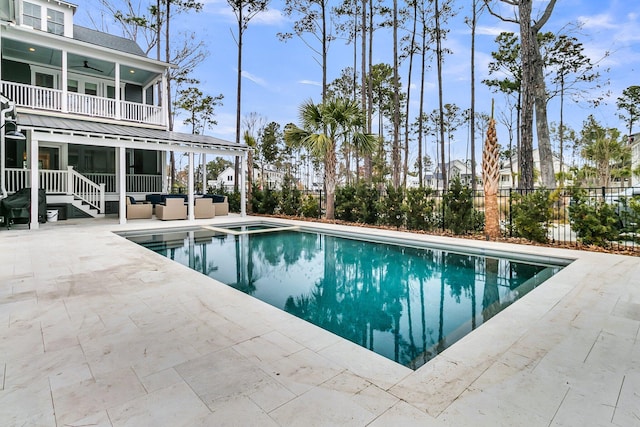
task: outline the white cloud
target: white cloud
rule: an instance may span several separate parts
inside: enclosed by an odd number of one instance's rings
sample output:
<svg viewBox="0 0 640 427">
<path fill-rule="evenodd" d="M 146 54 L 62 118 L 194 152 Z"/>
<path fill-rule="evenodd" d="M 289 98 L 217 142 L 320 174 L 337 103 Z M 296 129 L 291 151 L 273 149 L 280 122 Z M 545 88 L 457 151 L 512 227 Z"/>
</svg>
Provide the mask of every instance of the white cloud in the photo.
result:
<svg viewBox="0 0 640 427">
<path fill-rule="evenodd" d="M 318 86 L 322 86 L 320 82 L 309 80 L 299 80 L 298 83 L 300 84 Z"/>
<path fill-rule="evenodd" d="M 486 35 L 494 37 L 498 36 L 501 33 L 510 30 L 505 30 L 504 28 L 492 26 L 477 26 L 476 29 L 476 34 L 479 35 Z"/>
<path fill-rule="evenodd" d="M 583 29 L 613 29 L 618 28 L 619 24 L 611 15 L 607 14 L 597 14 L 599 15 L 585 16 L 580 16 L 576 19 L 582 24 Z"/>
<path fill-rule="evenodd" d="M 267 85 L 266 81 L 265 80 L 250 73 L 244 70 L 243 70 L 241 74 L 243 78 L 245 78 L 261 86 L 266 87 Z"/>
</svg>

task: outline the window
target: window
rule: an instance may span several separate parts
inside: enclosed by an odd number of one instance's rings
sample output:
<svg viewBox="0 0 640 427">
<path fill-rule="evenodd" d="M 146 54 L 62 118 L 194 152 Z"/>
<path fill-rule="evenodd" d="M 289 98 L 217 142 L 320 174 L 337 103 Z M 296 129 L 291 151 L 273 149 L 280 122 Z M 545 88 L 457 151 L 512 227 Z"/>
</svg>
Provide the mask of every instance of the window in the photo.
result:
<svg viewBox="0 0 640 427">
<path fill-rule="evenodd" d="M 47 32 L 60 35 L 64 35 L 64 15 L 62 12 L 51 9 L 47 9 Z"/>
<path fill-rule="evenodd" d="M 96 83 L 85 83 L 85 88 L 84 93 L 88 95 L 90 95 L 97 96 L 98 88 Z"/>
<path fill-rule="evenodd" d="M 22 22 L 24 25 L 28 25 L 36 29 L 41 29 L 41 6 L 37 5 L 27 2 L 23 2 L 23 13 Z"/>
<path fill-rule="evenodd" d="M 229 175 L 227 177 L 227 181 L 233 181 L 233 176 Z"/>
<path fill-rule="evenodd" d="M 39 87 L 52 88 L 50 89 L 54 88 L 54 76 L 50 74 L 48 74 L 36 72 L 35 75 L 35 85 Z"/>
<path fill-rule="evenodd" d="M 68 92 L 78 93 L 78 82 L 77 80 L 69 79 L 67 82 L 67 88 Z"/>
</svg>

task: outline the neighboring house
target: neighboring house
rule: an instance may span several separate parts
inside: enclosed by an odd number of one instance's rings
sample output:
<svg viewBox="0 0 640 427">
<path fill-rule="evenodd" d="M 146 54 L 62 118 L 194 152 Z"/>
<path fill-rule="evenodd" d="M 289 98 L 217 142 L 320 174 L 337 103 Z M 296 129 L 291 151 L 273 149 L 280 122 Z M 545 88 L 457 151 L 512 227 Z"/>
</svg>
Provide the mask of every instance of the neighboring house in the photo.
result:
<svg viewBox="0 0 640 427">
<path fill-rule="evenodd" d="M 640 133 L 636 133 L 629 136 L 629 144 L 631 145 L 632 155 L 632 171 L 640 170 Z M 632 173 L 631 184 L 633 186 L 640 186 L 640 176 L 636 175 Z"/>
<path fill-rule="evenodd" d="M 517 154 L 515 154 L 512 159 L 513 173 L 516 178 L 515 183 L 513 178 L 511 166 L 509 161 L 504 161 L 500 170 L 500 174 L 499 189 L 517 188 L 517 177 L 519 172 Z M 534 171 L 536 178 L 534 185 L 535 188 L 541 187 L 542 183 L 540 176 L 540 156 L 537 148 L 533 149 Z M 554 155 L 553 160 L 554 173 L 557 174 L 560 169 L 560 162 L 558 157 Z M 563 163 L 563 169 L 565 173 L 569 173 L 569 166 Z M 566 185 L 570 185 L 572 183 L 564 181 Z"/>
<path fill-rule="evenodd" d="M 259 168 L 253 168 L 253 183 L 259 186 L 264 182 L 264 187 L 275 190 L 281 190 L 284 177 L 284 173 L 273 166 L 266 165 L 264 169 L 264 181 L 262 175 L 263 171 Z M 233 167 L 228 167 L 220 173 L 216 179 L 208 182 L 209 187 L 222 187 L 229 192 L 233 191 L 235 187 L 235 172 Z"/>
<path fill-rule="evenodd" d="M 168 69 L 173 66 L 147 57 L 134 41 L 75 25 L 73 21 L 77 6 L 61 0 L 0 0 L 0 89 L 2 93 L 2 121 L 10 121 L 17 115 L 17 129 L 27 137 L 22 140 L 6 138 L 2 129 L 1 171 L 2 197 L 29 186 L 34 199 L 39 186 L 47 191 L 47 204 L 61 206 L 82 215 L 98 217 L 106 213 L 125 212 L 125 194 L 141 198 L 148 193 L 168 192 L 166 174 L 167 155 L 171 152 L 187 154 L 192 166 L 195 153 L 241 157 L 245 166 L 247 147 L 207 136 L 169 132 L 167 104 L 160 94 L 166 93 Z M 37 215 L 31 214 L 31 228 L 38 228 Z M 193 197 L 190 197 L 189 217 L 193 218 Z M 189 190 L 193 193 L 193 172 L 189 177 Z M 126 222 L 125 216 L 120 214 L 120 222 Z"/>
<path fill-rule="evenodd" d="M 467 186 L 471 186 L 472 181 L 471 164 L 460 160 L 454 160 L 444 164 L 447 171 L 447 176 L 449 183 L 455 177 L 459 177 L 463 185 Z M 443 178 L 441 172 L 442 169 L 440 163 L 435 167 L 435 172 L 426 176 L 424 181 L 424 185 L 433 189 L 442 190 L 443 186 Z M 481 178 L 476 175 L 476 182 L 480 182 Z"/>
</svg>

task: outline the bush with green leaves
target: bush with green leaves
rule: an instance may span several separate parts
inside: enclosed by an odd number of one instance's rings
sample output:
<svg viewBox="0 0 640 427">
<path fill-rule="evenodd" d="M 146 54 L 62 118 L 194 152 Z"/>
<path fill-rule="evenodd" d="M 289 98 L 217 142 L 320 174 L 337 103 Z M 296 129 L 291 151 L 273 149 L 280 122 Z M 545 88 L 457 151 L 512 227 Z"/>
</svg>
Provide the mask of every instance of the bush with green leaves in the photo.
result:
<svg viewBox="0 0 640 427">
<path fill-rule="evenodd" d="M 320 216 L 320 212 L 319 199 L 310 194 L 303 198 L 301 210 L 301 215 L 306 218 L 317 218 Z"/>
<path fill-rule="evenodd" d="M 301 207 L 302 196 L 301 192 L 296 186 L 292 176 L 290 174 L 286 174 L 283 180 L 279 203 L 280 207 L 280 213 L 292 216 L 299 216 L 301 212 Z"/>
<path fill-rule="evenodd" d="M 357 190 L 356 187 L 350 186 L 345 186 L 336 188 L 335 195 L 335 219 L 350 222 L 357 222 L 357 206 L 359 201 L 356 195 Z"/>
<path fill-rule="evenodd" d="M 605 247 L 609 246 L 611 242 L 617 240 L 619 236 L 619 232 L 617 226 L 619 222 L 619 218 L 616 214 L 614 207 L 601 200 L 595 200 L 587 195 L 586 191 L 580 188 L 574 188 L 572 192 L 572 197 L 570 205 L 568 209 L 572 229 L 580 241 L 585 244 Z"/>
<path fill-rule="evenodd" d="M 406 208 L 407 228 L 415 230 L 432 230 L 437 227 L 437 220 L 436 205 L 432 189 L 423 187 L 411 188 L 407 190 L 406 201 Z"/>
<path fill-rule="evenodd" d="M 512 193 L 511 206 L 511 214 L 512 222 L 510 225 L 512 233 L 516 237 L 521 237 L 535 242 L 544 243 L 548 242 L 548 229 L 553 217 L 553 207 L 554 201 L 549 190 L 542 188 L 532 192 L 520 193 L 516 192 Z"/>
<path fill-rule="evenodd" d="M 263 190 L 256 185 L 254 185 L 252 193 L 252 201 L 253 213 L 258 214 L 264 214 L 271 215 L 275 213 L 279 205 L 279 193 L 278 191 L 267 188 Z"/>
<path fill-rule="evenodd" d="M 406 211 L 404 203 L 404 192 L 402 188 L 395 188 L 392 186 L 388 186 L 386 190 L 387 195 L 379 201 L 379 215 L 378 220 L 379 224 L 391 226 L 398 228 L 402 227 L 405 223 L 406 215 Z"/>
<path fill-rule="evenodd" d="M 356 220 L 358 222 L 366 224 L 376 224 L 378 217 L 378 202 L 380 197 L 377 189 L 364 182 L 360 182 L 356 189 L 356 196 L 357 204 L 355 212 Z"/>
<path fill-rule="evenodd" d="M 471 188 L 464 186 L 458 176 L 452 178 L 448 191 L 443 195 L 444 209 L 444 226 L 455 234 L 467 234 L 475 229 L 474 219 L 473 194 Z"/>
</svg>

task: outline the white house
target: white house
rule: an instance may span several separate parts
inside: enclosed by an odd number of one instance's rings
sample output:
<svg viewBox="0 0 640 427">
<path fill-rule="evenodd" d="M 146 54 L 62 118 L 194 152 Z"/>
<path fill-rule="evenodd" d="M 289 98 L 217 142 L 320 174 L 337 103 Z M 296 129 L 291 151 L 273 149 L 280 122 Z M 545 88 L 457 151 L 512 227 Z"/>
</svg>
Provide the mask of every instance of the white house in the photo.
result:
<svg viewBox="0 0 640 427">
<path fill-rule="evenodd" d="M 500 172 L 500 180 L 499 185 L 500 189 L 517 188 L 517 180 L 515 183 L 513 177 L 514 176 L 518 177 L 518 170 L 519 172 L 517 154 L 512 157 L 511 163 L 508 161 L 503 162 Z M 537 148 L 533 150 L 534 170 L 540 172 L 540 158 L 539 151 Z M 560 161 L 558 157 L 554 155 L 553 158 L 553 163 L 554 171 L 557 175 L 560 169 Z M 539 173 L 534 184 L 536 188 L 542 185 L 540 174 Z M 563 169 L 565 173 L 569 173 L 569 166 L 563 163 Z M 512 167 L 513 169 L 513 174 L 512 176 Z"/>
<path fill-rule="evenodd" d="M 265 165 L 264 170 L 264 181 L 262 177 L 263 172 L 261 168 L 253 168 L 253 182 L 259 185 L 264 182 L 264 187 L 275 190 L 281 190 L 284 177 L 284 173 L 273 166 L 269 165 Z M 220 173 L 216 179 L 208 181 L 209 186 L 218 188 L 222 187 L 227 191 L 232 191 L 235 187 L 235 172 L 233 167 L 228 167 Z"/>
<path fill-rule="evenodd" d="M 128 39 L 74 25 L 74 15 L 78 6 L 62 0 L 0 0 L 0 89 L 2 93 L 2 123 L 16 127 L 26 138 L 5 138 L 6 126 L 2 128 L 0 160 L 1 198 L 25 187 L 30 187 L 32 200 L 37 198 L 38 188 L 46 189 L 48 204 L 72 205 L 95 217 L 118 212 L 121 224 L 125 222 L 126 195 L 141 197 L 148 193 L 168 192 L 165 165 L 168 152 L 187 153 L 189 160 L 189 193 L 193 194 L 194 153 L 241 157 L 245 166 L 248 147 L 206 136 L 169 132 L 166 103 L 161 94 L 166 93 L 168 69 L 171 65 L 147 57 L 136 43 Z M 33 202 L 30 227 L 37 228 L 37 204 Z M 193 218 L 193 197 L 189 197 L 189 218 Z"/>
<path fill-rule="evenodd" d="M 640 168 L 640 133 L 636 133 L 629 136 L 629 143 L 631 144 L 632 156 L 632 172 Z M 640 177 L 632 173 L 631 183 L 632 181 L 632 186 L 640 186 Z"/>
<path fill-rule="evenodd" d="M 445 167 L 447 171 L 447 176 L 449 183 L 455 177 L 459 177 L 463 185 L 467 186 L 471 186 L 472 180 L 471 166 L 470 163 L 459 160 L 453 160 L 446 163 Z M 442 190 L 443 186 L 443 181 L 441 172 L 442 168 L 440 164 L 438 164 L 433 173 L 428 173 L 423 180 L 424 186 L 439 190 Z M 480 177 L 476 175 L 476 182 L 480 182 Z M 480 170 L 479 167 L 476 169 Z"/>
</svg>

